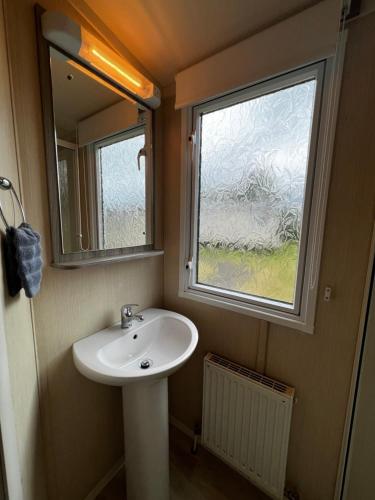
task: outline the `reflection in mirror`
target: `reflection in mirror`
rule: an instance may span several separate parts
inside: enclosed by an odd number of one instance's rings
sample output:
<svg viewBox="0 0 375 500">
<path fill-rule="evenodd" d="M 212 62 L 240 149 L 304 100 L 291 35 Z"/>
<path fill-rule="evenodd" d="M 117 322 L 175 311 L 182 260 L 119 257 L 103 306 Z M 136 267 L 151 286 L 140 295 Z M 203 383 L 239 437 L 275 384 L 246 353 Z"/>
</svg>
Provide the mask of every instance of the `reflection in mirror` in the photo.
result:
<svg viewBox="0 0 375 500">
<path fill-rule="evenodd" d="M 57 172 L 61 234 L 63 253 L 145 246 L 152 243 L 152 192 L 151 145 L 151 112 L 99 77 L 55 49 L 50 47 L 50 61 L 57 154 Z"/>
</svg>

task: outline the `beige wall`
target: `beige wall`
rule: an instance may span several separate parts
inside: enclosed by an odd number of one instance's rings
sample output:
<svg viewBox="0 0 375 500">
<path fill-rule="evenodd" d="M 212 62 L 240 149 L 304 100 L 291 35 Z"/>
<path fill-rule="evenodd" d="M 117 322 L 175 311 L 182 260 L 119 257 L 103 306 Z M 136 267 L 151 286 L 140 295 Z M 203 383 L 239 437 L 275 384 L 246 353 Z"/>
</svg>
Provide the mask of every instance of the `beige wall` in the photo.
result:
<svg viewBox="0 0 375 500">
<path fill-rule="evenodd" d="M 4 310 L 4 315 L 12 396 L 13 401 L 18 448 L 18 452 L 23 492 L 25 500 L 37 498 L 41 500 L 45 499 L 45 491 L 43 481 L 43 453 L 41 444 L 40 417 L 37 375 L 35 356 L 31 309 L 29 300 L 22 293 L 19 297 L 13 298 L 8 297 L 2 266 L 0 272 L 0 294 L 2 303 L 0 313 Z M 15 144 L 7 52 L 3 14 L 3 1 L 0 1 L 0 10 L 0 135 L 1 175 L 10 178 L 19 193 L 19 172 Z M 0 200 L 10 223 L 13 223 L 13 218 L 9 193 L 0 191 Z M 15 476 L 11 470 L 8 477 Z M 3 231 L 3 224 L 1 220 L 1 228 Z M 4 362 L 3 356 L 1 362 Z"/>
<path fill-rule="evenodd" d="M 164 191 L 165 235 L 164 302 L 166 307 L 184 313 L 197 324 L 200 335 L 199 347 L 190 362 L 170 380 L 170 412 L 190 428 L 201 419 L 202 379 L 202 358 L 207 351 L 211 350 L 253 368 L 261 366 L 259 359 L 264 357 L 266 374 L 286 382 L 296 387 L 298 399 L 293 417 L 287 475 L 288 482 L 296 487 L 304 500 L 328 500 L 333 498 L 336 475 L 354 352 L 357 333 L 374 216 L 375 166 L 375 135 L 373 121 L 375 114 L 375 14 L 350 24 L 339 113 L 320 278 L 320 292 L 317 307 L 315 335 L 310 336 L 276 325 L 269 325 L 268 343 L 264 322 L 234 313 L 177 297 L 179 244 L 180 128 L 180 113 L 173 110 L 173 99 L 167 99 L 164 104 Z M 329 284 L 335 289 L 333 299 L 328 304 L 322 300 L 323 288 Z"/>
<path fill-rule="evenodd" d="M 47 464 L 49 499 L 58 500 L 82 500 L 123 454 L 123 443 L 121 413 L 121 394 L 119 389 L 92 383 L 80 375 L 73 366 L 71 348 L 73 342 L 119 320 L 120 306 L 126 302 L 139 303 L 141 307 L 158 306 L 162 303 L 163 258 L 155 258 L 72 271 L 57 270 L 48 266 L 51 258 L 46 172 L 44 155 L 33 5 L 34 0 L 6 0 L 6 14 L 11 61 L 18 144 L 26 212 L 30 223 L 41 232 L 44 252 L 45 266 L 41 292 L 33 301 L 38 362 L 41 391 L 41 403 Z M 58 8 L 75 17 L 74 9 L 64 1 L 45 0 L 41 2 L 47 8 Z M 15 323 L 9 326 L 12 342 L 16 342 Z M 20 337 L 19 342 L 28 348 L 27 342 Z M 33 439 L 33 430 L 29 429 L 29 439 Z M 25 335 L 31 336 L 29 324 Z M 42 496 L 34 495 L 34 500 L 41 500 Z M 19 307 L 27 308 L 26 302 Z"/>
<path fill-rule="evenodd" d="M 177 298 L 179 237 L 180 135 L 180 114 L 173 109 L 173 99 L 166 100 L 164 114 L 164 212 L 165 242 L 164 303 L 166 307 L 182 312 L 196 322 L 201 336 L 198 350 L 189 363 L 170 380 L 171 413 L 191 428 L 201 418 L 202 357 L 209 349 L 251 367 L 265 367 L 266 373 L 295 386 L 299 400 L 294 412 L 288 468 L 288 481 L 296 486 L 304 500 L 327 500 L 332 498 L 363 290 L 374 212 L 374 176 L 375 146 L 373 120 L 375 113 L 375 62 L 369 56 L 375 52 L 375 15 L 351 23 L 344 74 L 320 280 L 320 291 L 328 284 L 334 287 L 335 295 L 330 303 L 318 301 L 316 332 L 313 336 L 304 335 L 284 327 L 270 325 L 267 338 L 265 323 L 248 317 L 194 302 Z M 48 498 L 55 500 L 82 500 L 94 485 L 112 466 L 122 454 L 121 408 L 119 390 L 92 383 L 80 376 L 74 368 L 71 355 L 71 343 L 117 320 L 120 304 L 134 300 L 144 307 L 162 303 L 163 268 L 162 259 L 158 258 L 74 271 L 61 271 L 45 266 L 42 292 L 33 302 L 49 492 Z M 29 220 L 42 234 L 46 264 L 50 259 L 48 204 L 32 0 L 5 0 L 17 126 L 16 130 L 25 206 Z M 28 301 L 22 298 L 7 301 L 6 319 L 15 403 L 23 479 L 28 498 L 43 500 L 43 491 L 35 470 L 41 466 L 38 433 L 38 397 L 31 318 Z M 11 108 L 1 107 L 5 117 L 7 139 L 1 142 L 2 158 L 5 150 L 10 159 L 2 172 L 16 179 L 16 158 L 12 136 Z M 50 8 L 56 6 L 74 16 L 72 8 L 64 1 L 46 0 L 40 3 Z M 10 101 L 4 89 L 0 95 L 1 103 Z"/>
<path fill-rule="evenodd" d="M 375 376 L 375 287 L 373 283 L 371 295 L 371 303 L 369 307 L 363 349 L 362 359 L 360 369 L 358 391 L 356 395 L 355 417 L 351 433 L 350 442 L 350 449 L 347 468 L 345 478 L 345 483 L 346 500 L 373 500 L 375 488 L 375 477 L 373 473 L 373 458 L 375 455 L 375 430 L 374 426 L 375 414 L 374 384 Z"/>
</svg>

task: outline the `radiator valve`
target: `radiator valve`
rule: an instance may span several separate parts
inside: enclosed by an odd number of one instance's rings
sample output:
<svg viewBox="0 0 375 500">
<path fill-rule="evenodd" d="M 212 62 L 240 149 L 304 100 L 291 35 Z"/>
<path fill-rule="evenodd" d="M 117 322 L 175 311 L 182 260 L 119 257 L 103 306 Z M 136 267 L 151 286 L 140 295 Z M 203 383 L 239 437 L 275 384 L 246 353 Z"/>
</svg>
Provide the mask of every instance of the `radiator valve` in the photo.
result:
<svg viewBox="0 0 375 500">
<path fill-rule="evenodd" d="M 300 500 L 300 497 L 298 493 L 295 489 L 291 487 L 287 487 L 284 492 L 284 498 L 288 500 Z"/>
<path fill-rule="evenodd" d="M 200 439 L 201 433 L 201 425 L 198 423 L 196 423 L 194 427 L 194 435 L 192 448 L 191 450 L 192 454 L 196 454 L 198 450 L 198 444 Z"/>
</svg>

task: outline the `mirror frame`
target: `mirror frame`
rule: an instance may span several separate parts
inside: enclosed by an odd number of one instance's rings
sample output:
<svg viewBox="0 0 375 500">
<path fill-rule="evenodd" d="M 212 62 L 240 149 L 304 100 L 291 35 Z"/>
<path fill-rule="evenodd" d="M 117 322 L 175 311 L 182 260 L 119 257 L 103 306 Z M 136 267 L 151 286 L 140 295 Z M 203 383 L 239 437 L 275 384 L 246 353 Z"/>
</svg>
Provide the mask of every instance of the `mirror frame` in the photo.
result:
<svg viewBox="0 0 375 500">
<path fill-rule="evenodd" d="M 39 5 L 35 5 L 36 30 L 39 64 L 39 70 L 44 136 L 45 153 L 47 173 L 52 247 L 52 266 L 69 269 L 108 262 L 137 259 L 157 255 L 162 255 L 164 251 L 155 249 L 155 239 L 156 235 L 155 228 L 155 172 L 154 168 L 155 162 L 154 140 L 155 114 L 154 110 L 141 100 L 130 94 L 127 90 L 95 70 L 48 41 L 43 36 L 42 32 L 41 17 L 46 10 Z M 151 113 L 151 124 L 149 131 L 151 137 L 150 146 L 150 161 L 147 166 L 151 171 L 149 175 L 151 190 L 150 198 L 152 207 L 151 222 L 151 237 L 152 243 L 140 246 L 98 250 L 92 250 L 68 253 L 63 252 L 62 236 L 57 167 L 57 149 L 53 105 L 52 82 L 50 64 L 50 46 L 65 55 L 130 97 L 134 101 L 140 104 Z"/>
</svg>

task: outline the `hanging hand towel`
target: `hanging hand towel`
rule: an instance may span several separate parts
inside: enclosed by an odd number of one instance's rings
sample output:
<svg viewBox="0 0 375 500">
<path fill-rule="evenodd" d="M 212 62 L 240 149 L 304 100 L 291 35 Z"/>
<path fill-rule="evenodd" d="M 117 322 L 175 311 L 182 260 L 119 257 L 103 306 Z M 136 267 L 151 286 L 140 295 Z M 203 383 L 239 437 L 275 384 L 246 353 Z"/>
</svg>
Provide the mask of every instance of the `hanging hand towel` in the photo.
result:
<svg viewBox="0 0 375 500">
<path fill-rule="evenodd" d="M 40 241 L 40 235 L 32 229 L 28 223 L 23 223 L 17 228 L 10 226 L 6 228 L 5 247 L 5 252 L 6 274 L 9 293 L 13 297 L 18 294 L 21 288 L 24 288 L 27 297 L 32 298 L 39 292 L 42 274 L 42 265 Z"/>
</svg>

